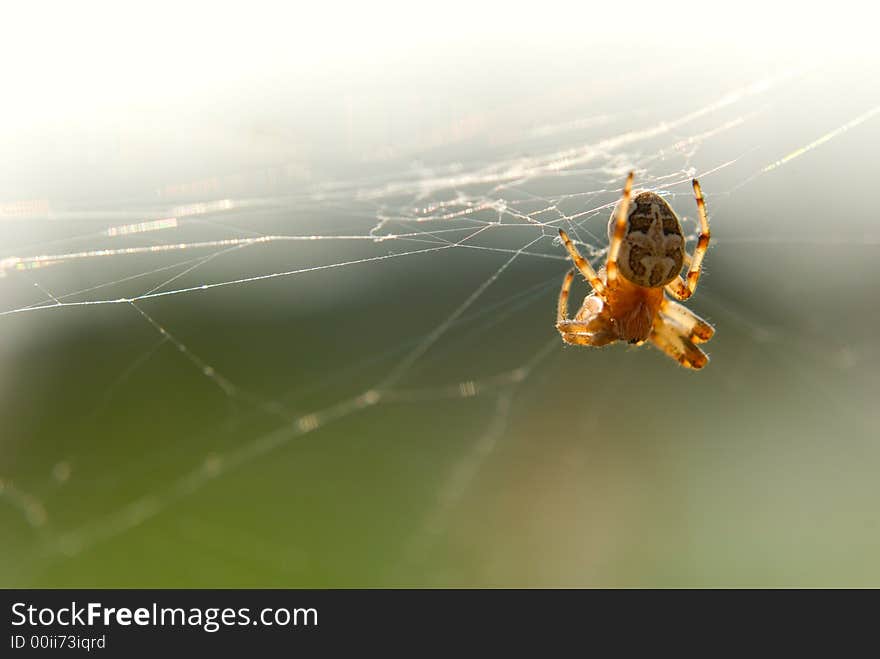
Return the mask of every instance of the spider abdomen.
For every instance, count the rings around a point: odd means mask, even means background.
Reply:
[[[627,216],[627,225],[618,260],[620,274],[628,280],[640,286],[651,288],[659,288],[672,281],[681,271],[684,260],[685,239],[678,219],[671,207],[663,198],[652,192],[642,192],[632,198]],[[616,208],[612,214],[609,229],[613,227],[617,212]]]

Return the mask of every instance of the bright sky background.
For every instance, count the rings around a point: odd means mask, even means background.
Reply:
[[[576,50],[580,44],[608,43],[610,61],[614,49],[674,49],[684,56],[707,59],[751,57],[818,60],[839,56],[876,57],[876,16],[839,2],[823,4],[824,11],[808,10],[803,2],[788,7],[766,2],[621,2],[531,3],[446,1],[429,4],[386,0],[360,3],[174,2],[92,2],[20,3],[5,9],[0,54],[5,101],[0,106],[3,133],[16,128],[10,122],[36,122],[92,110],[96,104],[117,105],[165,96],[234,90],[236,81],[257,76],[297,76],[314,83],[335,75],[374,71],[387,66],[426,67],[437,54],[454,50],[463,54],[501,47],[523,50]]]

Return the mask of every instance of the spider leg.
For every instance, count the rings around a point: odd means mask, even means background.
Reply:
[[[617,261],[619,253],[625,234],[628,218],[628,210],[630,202],[634,173],[630,172],[626,180],[620,201],[618,205],[618,211],[614,229],[609,245],[606,269],[606,277],[609,287],[613,286],[618,276],[618,268]]]
[[[695,292],[702,270],[702,263],[710,241],[710,229],[705,204],[700,185],[697,179],[693,179],[692,184],[697,205],[700,225],[700,232],[697,245],[691,258],[686,280],[679,276],[665,287],[667,292],[678,300],[687,300]]]
[[[574,275],[574,269],[568,271],[564,277],[558,300],[557,319],[557,325],[561,322],[568,319],[568,300],[571,286]]]
[[[583,258],[564,230],[560,228],[559,234],[572,260],[577,268],[586,279],[594,290],[601,294],[605,292],[605,285],[587,260]]]
[[[604,305],[600,297],[596,295],[588,295],[574,319],[568,319],[568,299],[575,272],[573,268],[565,275],[560,292],[558,304],[556,326],[565,343],[572,345],[595,346],[602,346],[617,340],[609,328],[608,319],[601,314]]]
[[[609,331],[600,331],[588,334],[575,334],[565,333],[560,330],[564,342],[570,345],[588,346],[595,347],[599,347],[607,345],[617,340]]]
[[[590,335],[600,333],[610,333],[610,331],[607,318],[600,314],[593,314],[585,319],[576,319],[558,318],[556,326],[562,337],[573,336]]]
[[[653,329],[649,340],[659,349],[675,360],[681,365],[696,370],[703,368],[709,360],[707,355],[675,326],[658,317],[655,321]]]
[[[660,313],[666,322],[674,325],[694,343],[701,343],[711,339],[715,331],[714,327],[701,318],[688,308],[665,297],[661,304]]]

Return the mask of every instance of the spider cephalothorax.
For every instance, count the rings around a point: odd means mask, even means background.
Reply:
[[[708,362],[708,357],[696,344],[709,340],[714,335],[714,328],[684,306],[668,298],[665,292],[679,300],[687,300],[696,289],[709,241],[709,223],[699,182],[692,180],[700,221],[700,234],[685,280],[679,274],[686,260],[685,239],[677,216],[666,201],[653,192],[643,192],[631,197],[633,176],[630,172],[622,196],[609,221],[609,245],[606,266],[597,273],[580,254],[564,230],[560,229],[560,236],[574,263],[593,288],[573,318],[568,319],[568,298],[575,270],[566,274],[559,297],[556,326],[565,342],[574,345],[601,346],[617,341],[639,344],[647,340],[687,368],[700,369]]]

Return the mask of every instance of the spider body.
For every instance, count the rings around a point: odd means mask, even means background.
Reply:
[[[664,298],[662,288],[652,288],[639,286],[621,278],[613,291],[609,291],[608,302],[609,311],[613,311],[612,323],[616,328],[619,340],[631,343],[639,343],[648,339],[653,325],[653,320],[656,316]]]
[[[682,300],[689,298],[696,288],[709,240],[709,224],[699,183],[694,179],[693,186],[700,219],[700,236],[692,258],[687,258],[685,240],[678,218],[665,200],[651,191],[631,195],[633,174],[629,173],[620,202],[612,213],[609,223],[609,246],[606,266],[597,273],[580,254],[565,232],[560,228],[560,236],[574,263],[593,288],[573,318],[568,319],[568,298],[575,270],[567,273],[560,292],[556,326],[565,342],[572,345],[601,346],[618,341],[639,344],[648,341],[686,367],[700,370],[708,361],[708,356],[696,345],[713,337],[714,328],[685,307],[667,296]],[[679,274],[688,260],[690,264],[686,279]]]

